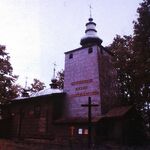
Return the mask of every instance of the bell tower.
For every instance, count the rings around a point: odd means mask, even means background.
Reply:
[[[86,24],[85,36],[82,37],[80,41],[81,47],[67,52],[65,52],[65,67],[64,90],[67,94],[67,105],[66,109],[67,113],[66,113],[68,117],[74,117],[87,118],[88,110],[80,105],[87,103],[88,103],[88,97],[91,97],[91,100],[93,104],[97,104],[100,106],[92,108],[92,117],[98,117],[107,112],[109,106],[107,106],[108,100],[108,96],[106,95],[109,91],[111,94],[110,87],[111,86],[109,75],[110,70],[106,70],[110,68],[109,64],[110,62],[110,57],[107,51],[105,51],[101,44],[102,40],[97,36],[96,24],[93,20],[93,19],[90,14],[90,18]],[[104,110],[103,107],[108,107]],[[104,67],[108,67],[106,68],[104,70]],[[109,81],[109,85],[105,86],[107,85]],[[112,100],[111,103],[113,103]],[[106,100],[107,102],[104,101]]]

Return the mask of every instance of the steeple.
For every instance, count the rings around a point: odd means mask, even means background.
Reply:
[[[57,89],[58,85],[57,84],[57,80],[55,76],[56,68],[55,70],[56,64],[54,63],[53,76],[53,78],[51,80],[52,83],[50,85],[52,90],[53,89]]]
[[[88,24],[87,22],[86,25],[85,36],[81,38],[80,43],[82,46],[86,46],[96,44],[101,45],[102,41],[97,35],[96,24],[97,23],[93,22],[93,20],[91,10],[91,5],[90,7],[90,16]]]
[[[22,91],[21,93],[23,94],[20,96],[25,97],[29,97],[29,90],[27,86],[28,82],[27,84],[28,77],[26,77],[25,80],[25,86]]]

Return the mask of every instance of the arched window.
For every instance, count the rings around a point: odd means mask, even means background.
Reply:
[[[91,46],[88,50],[88,52],[89,54],[93,52],[93,48]]]
[[[72,59],[73,58],[73,54],[71,54],[73,53],[69,54],[69,59]]]

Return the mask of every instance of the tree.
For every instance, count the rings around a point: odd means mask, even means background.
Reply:
[[[150,0],[143,0],[143,1],[140,5],[140,6],[137,10],[137,11],[139,15],[137,21],[134,21],[134,37],[133,44],[134,56],[135,56],[133,61],[131,62],[135,65],[133,65],[134,72],[133,77],[134,89],[135,93],[137,93],[134,98],[138,101],[137,106],[138,108],[143,114],[147,123],[150,126],[150,82]]]
[[[19,96],[22,96],[23,88],[21,85],[17,84],[13,84],[12,87],[12,92],[14,93],[14,97],[12,98],[15,98]]]
[[[10,57],[6,51],[6,47],[2,45],[0,45],[0,103],[3,104],[9,102],[9,100],[10,100],[16,97],[17,95],[16,91],[14,89],[14,85],[15,87],[14,83],[17,79],[17,76],[13,75],[13,69],[10,62],[9,63]]]
[[[59,89],[63,89],[64,85],[64,70],[60,70],[62,71],[58,71],[56,78],[57,78],[57,84]]]
[[[39,80],[37,79],[33,79],[33,83],[31,85],[30,91],[33,92],[37,92],[43,90],[45,88],[45,84]]]
[[[120,99],[122,104],[124,104],[124,105],[133,103],[132,98],[132,87],[131,83],[132,79],[132,70],[130,69],[131,61],[133,58],[133,53],[132,46],[133,40],[132,36],[126,36],[120,37],[122,36],[117,35],[114,39],[113,43],[107,48],[112,52],[113,52],[114,56],[113,55],[112,60],[113,64],[117,71],[118,75],[118,80],[119,94],[119,99]]]
[[[118,36],[114,39],[113,43],[110,45],[109,49],[113,51],[114,53],[113,63],[116,68],[118,72],[118,78],[120,89],[121,101],[122,99],[123,104],[133,104],[141,114],[141,115],[144,119],[147,125],[150,127],[150,73],[150,1],[148,0],[143,0],[143,1],[140,5],[140,6],[137,10],[137,11],[139,15],[136,21],[132,22],[134,23],[134,33],[132,37],[130,36],[126,36],[122,37]]]

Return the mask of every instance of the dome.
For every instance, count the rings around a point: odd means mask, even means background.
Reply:
[[[52,78],[51,81],[52,83],[56,83],[57,81],[57,79],[56,78]]]
[[[97,23],[93,22],[93,18],[89,18],[89,22],[87,23],[86,24],[85,36],[82,37],[80,43],[82,46],[88,46],[86,45],[96,44],[101,45],[102,41],[97,35],[96,24]]]

